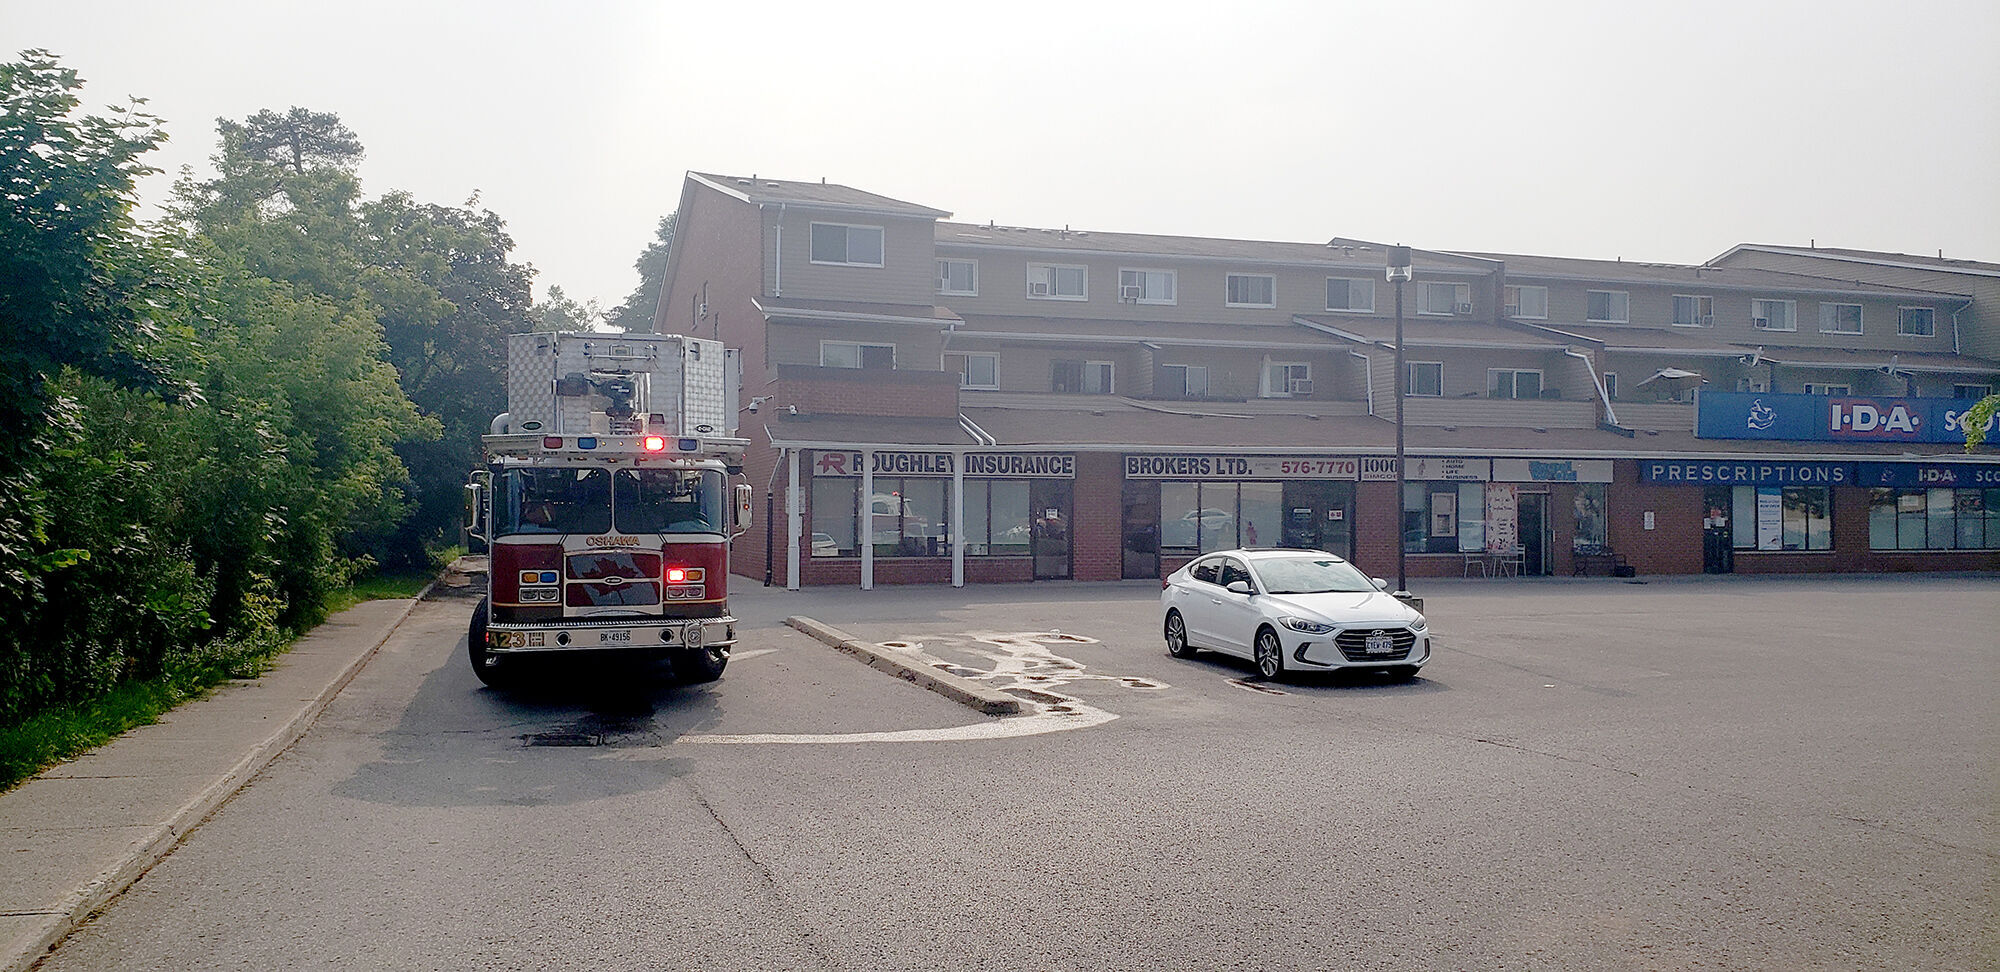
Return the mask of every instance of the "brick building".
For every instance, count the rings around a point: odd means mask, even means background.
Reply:
[[[1965,350],[1994,348],[1996,265],[1867,254],[1742,246],[1701,267],[1419,249],[1403,291],[1404,369],[1395,368],[1396,289],[1383,276],[1385,245],[1347,238],[1300,244],[951,223],[947,212],[843,186],[695,173],[686,178],[655,330],[721,338],[736,356],[751,479],[767,496],[765,522],[737,542],[737,570],[785,585],[1157,578],[1202,551],[1252,544],[1325,548],[1382,575],[1402,544],[1411,575],[1562,574],[1627,565],[1641,573],[2000,569],[2000,455],[1964,456],[1955,417],[1996,385],[2000,363]],[[1400,495],[1393,456],[1399,383],[1409,456]]]

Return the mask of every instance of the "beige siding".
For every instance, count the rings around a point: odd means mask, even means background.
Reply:
[[[1595,407],[1588,402],[1540,401],[1521,401],[1486,399],[1455,399],[1405,398],[1406,425],[1490,427],[1594,428],[1597,420]],[[1393,404],[1388,413],[1393,416]]]
[[[1663,431],[1693,431],[1695,415],[1692,403],[1656,403],[1620,402],[1614,405],[1620,426],[1630,429],[1649,429]]]
[[[1960,353],[1988,359],[2000,359],[2000,277],[1954,272],[1950,270],[1887,266],[1844,260],[1740,249],[1726,258],[1723,265],[1766,269],[1858,282],[1885,289],[1909,289],[1968,295],[1973,298],[1972,306],[1959,313]],[[1951,314],[1941,311],[1938,318],[1940,332],[1951,331]],[[1895,320],[1889,319],[1892,334]]]
[[[932,220],[813,211],[799,206],[786,206],[781,216],[777,206],[764,208],[765,246],[777,253],[777,260],[765,260],[765,292],[795,299],[929,305],[935,300],[936,265],[933,253],[934,229]],[[810,261],[811,226],[814,222],[882,227],[884,235],[883,267],[816,264]]]
[[[1950,301],[1900,301],[1875,298],[1858,298],[1774,289],[1768,292],[1716,291],[1694,286],[1641,287],[1622,284],[1604,285],[1549,283],[1550,325],[1604,323],[1586,321],[1587,293],[1593,290],[1624,291],[1630,296],[1630,326],[1648,328],[1673,328],[1673,297],[1678,296],[1704,296],[1713,299],[1713,326],[1674,328],[1679,332],[1704,335],[1722,345],[1739,344],[1816,348],[1840,348],[1937,353],[1952,352]],[[1863,328],[1861,335],[1821,332],[1820,324],[1821,303],[1862,304]],[[1795,329],[1788,331],[1759,329],[1752,326],[1753,300],[1789,300],[1795,303]],[[1927,306],[1934,310],[1935,329],[1932,338],[1908,337],[1898,334],[1900,306]],[[1510,278],[1511,282],[1542,285],[1532,280]]]
[[[932,329],[893,325],[838,324],[820,325],[784,323],[768,327],[768,345],[771,365],[820,365],[823,341],[841,341],[868,344],[886,344],[895,346],[895,366],[896,370],[925,371],[940,371],[942,351],[941,336]]]

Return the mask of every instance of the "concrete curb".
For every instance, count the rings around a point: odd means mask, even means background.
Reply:
[[[384,630],[376,642],[345,666],[313,701],[235,764],[224,776],[208,786],[143,839],[133,844],[128,854],[100,872],[49,912],[43,928],[27,940],[27,946],[10,955],[0,956],[0,972],[27,972],[91,915],[108,904],[168,854],[310,729],[324,709],[356,676],[438,583],[435,579],[421,590]]]
[[[941,671],[894,652],[856,639],[840,630],[804,616],[792,616],[785,619],[787,625],[856,658],[871,667],[911,682],[988,715],[1007,715],[1020,713],[1021,701],[1012,695],[985,687],[960,676]]]

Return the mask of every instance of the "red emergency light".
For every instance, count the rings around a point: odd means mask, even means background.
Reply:
[[[642,447],[645,452],[652,453],[663,452],[666,447],[666,440],[663,436],[649,435],[643,438]]]

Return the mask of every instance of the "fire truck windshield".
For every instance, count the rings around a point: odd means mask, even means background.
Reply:
[[[721,473],[715,470],[619,469],[614,478],[616,522],[619,532],[631,534],[700,532],[725,533],[724,498],[726,491]]]
[[[522,534],[607,533],[611,526],[609,471],[602,469],[543,468],[507,470],[495,492],[499,500],[494,511],[495,529],[498,534]]]

